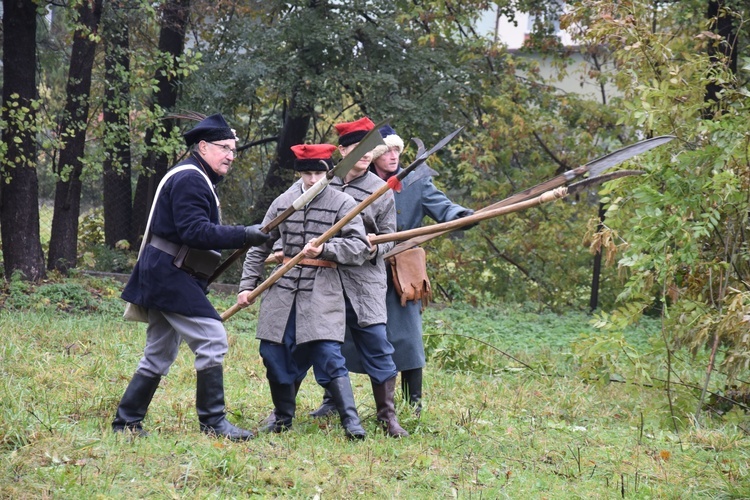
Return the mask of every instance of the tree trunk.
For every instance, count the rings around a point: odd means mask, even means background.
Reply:
[[[81,176],[84,156],[92,72],[97,44],[87,33],[95,34],[98,32],[103,0],[95,0],[91,2],[84,2],[78,9],[80,27],[74,34],[66,93],[66,104],[59,130],[62,142],[59,160],[56,170],[58,178],[56,185],[54,209],[48,261],[48,269],[55,269],[64,273],[77,264],[78,219],[80,214]]]
[[[293,177],[293,165],[295,157],[291,150],[291,146],[303,143],[309,129],[311,118],[310,114],[303,110],[299,110],[293,97],[285,112],[284,124],[277,143],[276,158],[271,165],[265,178],[263,188],[254,203],[251,218],[252,223],[260,223],[273,200],[291,185]]]
[[[708,53],[713,63],[717,63],[724,64],[735,75],[737,71],[737,31],[731,16],[725,14],[723,11],[725,0],[709,0],[706,15],[708,19],[714,21],[712,27],[712,31],[723,38],[722,39],[708,45]],[[706,87],[705,101],[708,103],[717,103],[719,100],[719,94],[723,88],[722,84],[712,81]],[[707,119],[712,119],[715,109],[706,109],[703,116]]]
[[[127,11],[120,6],[118,2],[112,2],[104,14],[103,27],[106,51],[105,60],[105,97],[103,112],[105,158],[103,164],[103,199],[105,244],[112,249],[122,240],[133,241],[129,230],[132,213],[131,159],[130,143],[129,102],[130,91],[128,79],[130,72],[129,23]]]
[[[35,3],[3,0],[3,58],[2,119],[6,125],[1,132],[2,141],[7,149],[0,168],[0,233],[5,276],[9,279],[15,271],[21,272],[25,279],[36,281],[45,278],[44,258],[40,237],[35,131],[36,113],[30,104],[38,97],[35,76],[37,63],[36,52],[36,38],[37,15]]]
[[[600,280],[601,270],[602,254],[601,249],[596,252],[593,261],[592,280],[590,298],[589,309],[590,313],[594,313],[599,305],[599,300]],[[606,212],[604,203],[600,203],[598,215],[599,219],[599,223],[597,226],[597,233],[603,229]]]
[[[156,188],[170,166],[171,159],[160,153],[151,150],[142,163],[143,171],[138,177],[133,207],[131,226],[131,248],[136,248],[145,230],[148,215]],[[159,42],[159,51],[169,54],[175,59],[183,54],[185,42],[185,37],[190,6],[190,0],[170,0],[164,7],[161,20],[161,28]],[[160,70],[157,70],[155,78],[158,82],[158,90],[153,109],[157,106],[164,110],[169,110],[173,109],[177,100],[178,79],[172,80]],[[147,132],[145,140],[147,145],[151,144],[156,134],[160,134],[162,129],[152,128]],[[173,120],[168,120],[163,130],[171,130],[174,125]]]

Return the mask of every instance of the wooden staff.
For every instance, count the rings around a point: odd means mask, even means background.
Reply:
[[[373,245],[393,241],[401,241],[424,236],[439,236],[448,232],[498,216],[520,211],[553,201],[616,178],[633,175],[640,175],[644,171],[632,170],[624,170],[587,179],[566,187],[562,186],[545,192],[533,198],[509,205],[498,206],[494,204],[469,216],[446,222],[394,233],[375,235],[369,239]]]
[[[508,206],[526,200],[563,185],[588,173],[590,178],[598,177],[607,170],[635,156],[673,140],[675,136],[659,136],[628,145],[613,152],[597,158],[579,167],[567,171],[537,185],[517,193],[505,199],[477,211],[476,213]],[[426,234],[400,243],[384,255],[384,259],[406,250],[422,244],[445,233],[438,232]]]

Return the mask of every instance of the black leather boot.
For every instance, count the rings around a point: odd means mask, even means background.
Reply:
[[[341,424],[344,428],[346,436],[351,439],[365,439],[366,433],[361,424],[357,411],[349,376],[347,375],[332,380],[325,388],[329,391],[331,395],[340,417]]]
[[[392,437],[405,437],[409,436],[408,432],[401,427],[396,416],[394,397],[396,381],[396,376],[381,384],[376,384],[371,378],[372,388],[377,410],[377,419],[382,425],[387,434]]]
[[[265,419],[261,423],[263,432],[271,432],[273,429],[273,425],[277,418],[276,413],[276,409],[274,408]],[[302,381],[294,381],[295,394],[295,402],[297,393],[298,394]]]
[[[236,427],[227,420],[225,414],[225,404],[223,378],[223,367],[219,365],[197,372],[196,397],[196,408],[202,432],[218,437],[224,437],[234,441],[242,441],[251,439],[255,436],[250,431]]]
[[[269,383],[274,409],[267,419],[262,431],[280,433],[289,430],[292,426],[292,422],[295,415],[296,407],[296,396],[299,388],[299,384],[278,384],[269,381]]]
[[[403,390],[404,397],[414,408],[415,414],[418,418],[421,414],[422,404],[421,406],[422,392],[422,377],[423,371],[421,367],[416,369],[401,371],[402,390]]]
[[[330,393],[328,390],[325,390],[322,402],[319,408],[309,413],[310,416],[316,418],[324,418],[329,416],[333,416],[337,414],[336,406]]]
[[[139,436],[148,436],[147,432],[143,430],[142,423],[155,392],[160,382],[161,377],[149,377],[135,373],[122,397],[117,409],[115,417],[112,423],[112,428],[114,432],[120,432],[129,431]]]

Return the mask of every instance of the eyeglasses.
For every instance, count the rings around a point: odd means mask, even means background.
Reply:
[[[231,152],[232,156],[236,156],[237,154],[237,150],[230,147],[228,145],[218,144],[215,143],[210,141],[205,141],[208,143],[220,148],[225,155],[229,155]]]

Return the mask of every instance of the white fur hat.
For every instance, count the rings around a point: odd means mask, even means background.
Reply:
[[[389,149],[394,148],[398,149],[399,153],[403,152],[404,148],[404,142],[396,133],[393,128],[386,124],[382,127],[379,130],[385,144],[376,146],[372,151],[372,159],[374,160],[386,153]]]

